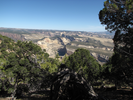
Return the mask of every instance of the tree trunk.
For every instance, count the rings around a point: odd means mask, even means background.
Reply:
[[[119,89],[120,89],[120,83],[116,80],[115,79],[115,84],[116,90]]]
[[[14,90],[11,95],[11,96],[13,100],[16,100],[16,97],[15,97],[18,84],[17,80],[17,78],[14,86]]]

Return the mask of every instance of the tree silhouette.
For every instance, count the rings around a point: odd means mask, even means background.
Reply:
[[[104,7],[99,13],[99,18],[101,22],[101,24],[106,25],[106,30],[113,31],[115,31],[115,34],[113,39],[114,43],[114,54],[112,57],[111,64],[112,62],[112,66],[111,73],[112,71],[114,75],[118,77],[114,77],[116,81],[119,80],[121,80],[121,82],[126,82],[124,83],[131,84],[129,83],[133,82],[133,67],[132,69],[133,63],[133,28],[133,0],[106,0],[104,3]]]
[[[131,28],[132,28],[133,23],[132,19],[133,21],[133,0],[106,0],[104,3],[104,7],[99,13],[99,18],[101,22],[101,24],[106,25],[106,29],[110,31],[115,31],[117,30],[126,31]]]
[[[66,65],[62,64],[59,68],[59,69],[58,73],[53,76],[55,77],[53,77],[51,82],[52,84],[51,83],[50,96],[50,100],[94,100],[99,97],[98,96],[94,91],[92,86],[91,86],[90,82],[86,81],[84,77],[73,71],[66,67]]]

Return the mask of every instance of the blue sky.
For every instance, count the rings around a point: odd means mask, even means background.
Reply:
[[[106,0],[0,0],[0,27],[11,28],[16,28],[35,29],[44,29],[63,30],[82,31],[96,32],[99,31],[105,31],[105,26],[101,25],[99,20],[98,15],[99,11],[103,9],[103,2]]]

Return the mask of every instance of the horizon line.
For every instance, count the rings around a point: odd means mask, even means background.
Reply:
[[[71,30],[67,30],[55,29],[43,29],[31,28],[19,28],[7,27],[0,27],[0,28],[4,28],[15,29],[27,29],[31,30],[29,29],[33,30],[31,29],[38,30],[49,30],[62,31],[70,31],[83,32],[109,32],[105,30],[106,31],[81,31]]]

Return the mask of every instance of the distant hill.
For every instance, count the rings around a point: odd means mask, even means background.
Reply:
[[[98,61],[102,63],[106,62],[113,52],[113,40],[112,40],[114,33],[106,32],[108,31],[102,32],[94,32],[76,31],[56,30],[47,30],[31,29],[27,29],[9,28],[0,28],[0,34],[8,37],[16,41],[18,40],[25,41],[33,41],[34,43],[39,45],[42,49],[46,49],[46,52],[53,58],[55,57],[56,53],[60,53],[58,54],[63,57],[66,53],[69,55],[73,53],[77,48],[84,48],[90,51],[92,56],[94,56],[97,60]]]
[[[79,35],[83,35],[83,34],[85,35],[94,36],[94,35],[99,37],[112,38],[113,38],[114,33],[111,33],[107,31],[103,32],[92,32],[78,31],[74,31],[60,30],[48,30],[34,29],[26,29],[12,28],[2,28],[1,26],[0,30],[0,34],[3,35],[7,36],[11,38],[16,41],[16,40],[20,40],[24,41],[25,39],[24,40],[25,35],[37,34],[41,34],[46,36],[49,37],[53,37],[53,36],[65,34],[66,35],[76,35],[74,36]],[[13,35],[13,34],[17,34],[18,35]]]
[[[104,31],[102,32],[95,32],[93,33],[102,34],[114,36],[115,32]]]

